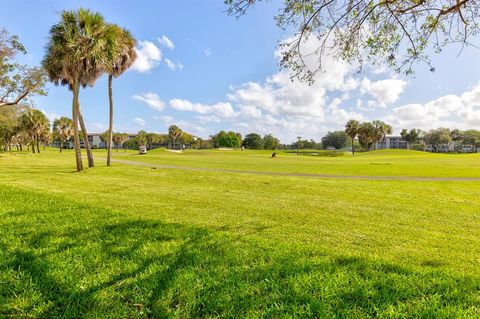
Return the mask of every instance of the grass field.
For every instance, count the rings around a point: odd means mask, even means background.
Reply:
[[[352,180],[178,170],[119,164],[107,168],[99,158],[106,156],[104,151],[96,151],[97,168],[74,174],[74,153],[49,150],[40,154],[0,153],[0,317],[51,318],[142,318],[163,317],[185,318],[208,317],[236,318],[381,317],[480,318],[480,182]],[[114,152],[114,158],[155,164],[253,171],[377,176],[480,177],[480,155],[443,155],[401,151],[386,151],[336,157],[308,156],[280,153],[278,158],[270,159],[269,152],[240,151],[191,151],[181,154],[157,150],[143,157],[130,152]]]

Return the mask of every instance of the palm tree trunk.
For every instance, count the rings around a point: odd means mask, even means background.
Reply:
[[[40,153],[39,142],[40,144],[39,139],[37,136],[36,142],[37,152]]]
[[[112,88],[113,76],[110,74],[108,77],[108,84],[109,104],[109,129],[108,144],[107,165],[108,166],[112,165],[111,164],[112,150],[113,130],[113,97]]]
[[[36,139],[32,138],[31,145],[32,153],[35,154],[36,153],[35,150],[35,140]]]
[[[22,146],[21,142],[20,144],[19,142],[20,151],[23,151]]]
[[[62,153],[63,146],[63,142],[60,142],[60,153]]]
[[[78,102],[79,96],[79,84],[75,84],[73,90],[72,116],[73,131],[75,155],[76,159],[76,166],[77,172],[83,171],[83,164],[81,155],[80,142],[78,127],[78,118],[79,100]]]
[[[352,136],[352,155],[356,154],[355,153],[354,146],[354,139]]]
[[[80,125],[84,139],[84,144],[86,149],[88,161],[88,166],[90,167],[94,167],[94,163],[93,156],[90,145],[88,139],[88,135],[85,124],[84,120],[79,107],[78,110],[78,117]]]

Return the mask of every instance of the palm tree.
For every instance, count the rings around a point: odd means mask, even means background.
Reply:
[[[176,141],[182,134],[182,130],[178,127],[175,125],[171,125],[168,130],[168,132],[169,136],[172,141],[173,147],[175,150],[176,146]]]
[[[352,120],[354,119],[350,120],[349,120],[345,126],[345,131],[347,135],[351,138],[352,142],[352,155],[356,154],[355,153],[354,148],[354,140],[357,135],[359,130],[360,124],[357,120]]]
[[[54,120],[53,124],[53,128],[54,138],[58,140],[60,144],[60,153],[61,153],[65,143],[73,137],[73,126],[71,118],[65,117],[64,116]]]
[[[381,140],[381,139],[385,140],[386,135],[391,134],[392,132],[392,127],[384,122],[379,120],[373,120],[372,123],[374,127],[374,148],[376,151],[377,147],[377,142]]]
[[[359,125],[358,133],[359,141],[363,143],[367,151],[370,150],[371,146],[375,139],[375,128],[373,124],[369,122],[365,122]]]
[[[83,171],[78,128],[79,120],[85,139],[89,161],[89,167],[93,166],[93,157],[90,151],[84,122],[80,112],[79,93],[80,87],[93,86],[103,72],[107,61],[111,61],[115,55],[112,44],[115,40],[115,34],[111,25],[106,23],[102,15],[98,13],[94,13],[89,10],[82,8],[76,11],[66,9],[60,13],[60,21],[51,27],[49,42],[47,46],[46,53],[42,63],[51,81],[58,85],[67,85],[73,94],[72,111],[73,132],[77,171]]]
[[[50,124],[48,119],[43,112],[36,109],[27,109],[20,117],[20,121],[21,125],[26,131],[30,138],[32,149],[32,153],[35,153],[35,144],[39,154],[40,152],[39,144],[42,136],[50,132]]]
[[[113,135],[113,98],[112,87],[113,77],[117,78],[121,75],[133,64],[137,57],[137,54],[135,50],[136,42],[128,30],[123,29],[116,25],[111,26],[116,34],[117,41],[115,47],[116,53],[114,58],[110,65],[107,65],[108,79],[109,109],[109,128],[107,162],[107,166],[111,165]]]

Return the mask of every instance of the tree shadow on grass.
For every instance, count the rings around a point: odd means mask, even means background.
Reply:
[[[3,258],[0,262],[0,317],[75,318],[89,317],[110,318],[127,318],[280,317],[433,317],[477,317],[480,311],[480,283],[478,278],[461,277],[447,272],[436,265],[398,265],[378,260],[339,255],[334,256],[318,251],[303,251],[274,243],[262,244],[227,232],[120,216],[94,208],[89,208],[95,213],[86,215],[82,223],[70,223],[67,217],[77,209],[79,214],[87,207],[83,205],[62,207],[60,202],[48,199],[58,211],[45,216],[45,210],[37,210],[32,206],[29,211],[34,219],[28,224],[17,223],[14,230],[0,226],[7,236],[13,231],[16,237],[14,243],[8,244],[0,239]],[[28,211],[28,205],[23,205],[21,211]]]

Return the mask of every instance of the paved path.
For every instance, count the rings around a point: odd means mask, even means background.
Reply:
[[[278,176],[301,177],[319,178],[342,179],[365,180],[373,180],[412,181],[480,181],[480,177],[420,177],[398,176],[363,176],[361,175],[357,176],[341,175],[323,174],[301,173],[273,172],[250,171],[246,170],[237,170],[199,167],[193,167],[170,165],[156,164],[126,160],[112,159],[112,161],[122,164],[138,166],[152,167],[164,169],[170,169],[190,171],[199,171],[212,172],[229,173],[252,174],[259,175]]]

